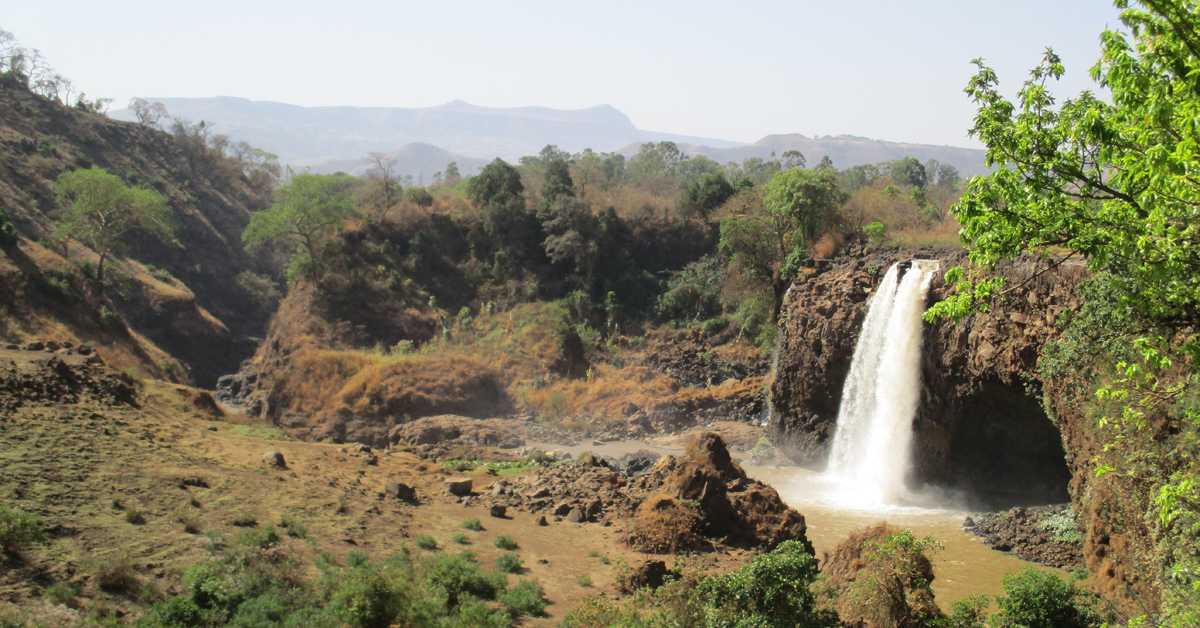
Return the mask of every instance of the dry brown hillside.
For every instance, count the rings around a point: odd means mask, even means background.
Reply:
[[[252,305],[251,295],[237,286],[235,275],[254,266],[241,247],[240,235],[252,211],[267,200],[250,185],[246,177],[219,160],[199,159],[183,142],[159,130],[68,107],[34,94],[8,78],[0,82],[0,204],[22,235],[21,244],[0,259],[0,339],[22,340],[50,335],[96,343],[101,351],[150,373],[210,386],[220,374],[233,370],[254,349],[249,337],[261,334],[267,313]],[[95,166],[104,168],[132,184],[151,186],[166,198],[179,224],[178,244],[165,244],[145,237],[128,243],[132,263],[119,264],[108,302],[85,299],[77,269],[94,255],[74,241],[65,249],[49,240],[49,224],[58,207],[52,184],[64,171]],[[187,370],[171,367],[172,359],[149,355],[158,352],[176,358]],[[102,307],[108,307],[129,324],[126,330]],[[122,337],[142,338],[127,343]]]

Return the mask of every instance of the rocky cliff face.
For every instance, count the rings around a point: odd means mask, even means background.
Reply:
[[[1077,303],[1072,287],[1084,276],[1083,267],[1060,268],[1056,272],[1034,276],[1040,267],[1033,259],[1004,268],[1013,296],[999,299],[992,309],[955,324],[925,325],[921,400],[915,423],[913,482],[966,490],[975,496],[1001,502],[1066,498],[1067,470],[1058,430],[1043,411],[1035,369],[1040,347],[1054,335],[1058,314]],[[915,258],[941,260],[944,269],[963,261],[959,255],[931,251],[859,253],[812,269],[792,285],[784,304],[780,357],[772,391],[774,410],[772,429],[778,442],[792,458],[804,464],[823,465],[834,429],[842,390],[869,298],[891,264]],[[929,304],[943,297],[947,287],[938,277],[929,291]]]
[[[1101,591],[1130,613],[1156,606],[1152,572],[1138,566],[1145,533],[1142,515],[1130,499],[1095,478],[1092,459],[1101,446],[1081,400],[1062,382],[1040,382],[1035,368],[1042,348],[1056,337],[1060,314],[1079,305],[1077,288],[1088,272],[1082,265],[1067,265],[1039,274],[1045,265],[1030,257],[998,269],[1007,279],[1008,292],[997,298],[989,310],[959,322],[924,325],[921,399],[914,423],[912,485],[932,485],[965,491],[974,504],[993,506],[1070,500],[1084,530],[1084,558]],[[770,429],[777,445],[797,463],[823,467],[834,431],[842,389],[870,296],[891,264],[915,258],[940,260],[945,268],[963,262],[963,254],[931,251],[866,251],[860,248],[805,273],[788,291],[781,318],[781,341],[778,365],[771,391],[773,411]],[[946,296],[948,287],[938,278],[927,296],[930,304]]]

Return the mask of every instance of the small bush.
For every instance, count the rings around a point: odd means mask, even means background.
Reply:
[[[244,531],[239,537],[238,541],[240,545],[256,549],[266,549],[278,545],[281,539],[272,525],[261,529],[252,529]]]
[[[432,536],[426,535],[419,535],[414,539],[415,543],[419,548],[432,551],[438,549],[438,545],[436,541]]]
[[[22,550],[32,544],[44,542],[46,538],[44,528],[40,518],[32,514],[0,504],[0,552],[14,557]]]
[[[519,573],[525,568],[520,558],[516,553],[510,552],[506,552],[498,557],[496,561],[496,565],[499,570],[504,573]]]
[[[497,537],[494,544],[498,548],[503,550],[512,551],[518,549],[518,543],[510,536],[506,535],[502,535]]]
[[[755,618],[748,624],[766,626],[812,626],[835,625],[831,617],[817,609],[816,599],[810,588],[817,577],[817,562],[802,543],[790,540],[782,543],[775,549],[754,559],[751,563],[732,573],[707,578],[700,583],[697,593],[707,606],[707,614],[719,625],[736,625],[744,618]]]
[[[468,553],[456,555],[439,555],[428,563],[425,578],[428,584],[444,596],[449,607],[457,605],[460,599],[470,596],[482,599],[493,599],[506,588],[504,574],[488,574],[481,571],[478,565]]]
[[[7,213],[3,208],[0,208],[0,249],[7,249],[16,245],[18,241],[18,234]]]
[[[205,613],[190,596],[176,596],[154,604],[137,625],[149,627],[187,627],[204,625]]]
[[[143,525],[146,523],[146,519],[143,513],[137,509],[130,509],[125,511],[124,520],[133,525]]]
[[[115,594],[133,594],[141,590],[141,584],[133,564],[127,556],[120,555],[97,562],[93,576],[94,581],[99,589],[105,592]]]
[[[1026,626],[1030,628],[1080,628],[1101,624],[1102,620],[1095,595],[1082,589],[1052,573],[1031,568],[1027,568],[1022,571],[1005,576],[1002,585],[1005,594],[997,597],[996,602],[1000,612],[993,618],[999,626]]]
[[[593,582],[590,576],[585,574],[586,575],[581,575],[576,578],[576,582],[580,587],[589,588],[593,586]]]
[[[866,234],[870,242],[874,244],[879,244],[885,241],[887,236],[887,227],[884,223],[877,221],[865,225],[863,228],[864,233]]]
[[[987,625],[987,612],[991,601],[987,595],[976,595],[958,601],[953,604],[950,613],[945,617],[938,620],[932,624],[937,628],[980,628]]]
[[[532,581],[522,581],[507,592],[500,596],[499,600],[513,617],[528,616],[540,617],[545,615],[545,611],[547,604],[542,588]]]
[[[483,527],[481,521],[477,518],[471,518],[463,521],[462,527],[468,530],[475,531],[482,531]]]
[[[453,542],[460,545],[468,545],[471,543],[468,537],[464,534],[460,533],[456,533],[452,538]]]
[[[80,592],[77,587],[68,583],[60,582],[52,585],[44,590],[44,597],[52,603],[67,606],[72,606]]]
[[[307,529],[303,524],[289,516],[286,515],[281,518],[280,526],[286,530],[287,536],[294,538],[302,539],[307,538]]]

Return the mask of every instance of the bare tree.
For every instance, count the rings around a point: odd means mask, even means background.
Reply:
[[[399,199],[401,189],[394,175],[397,158],[382,152],[371,152],[368,157],[372,164],[367,173],[368,177],[374,182],[374,202],[377,214],[373,217],[377,220],[383,220]]]
[[[148,101],[142,98],[134,98],[129,102],[129,107],[133,112],[139,124],[149,127],[158,128],[162,121],[167,118],[168,112],[164,104],[160,102],[156,102]]]

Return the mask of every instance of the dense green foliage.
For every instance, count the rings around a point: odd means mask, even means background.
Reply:
[[[173,239],[175,233],[174,218],[164,199],[158,192],[146,187],[126,185],[120,178],[100,168],[88,168],[65,173],[56,180],[55,189],[63,208],[55,218],[54,235],[59,240],[72,239],[81,242],[97,253],[98,257],[94,275],[97,286],[103,288],[105,263],[110,256],[123,250],[132,232],[137,231],[165,240]]]
[[[565,618],[563,625],[576,628],[609,626],[638,627],[663,627],[756,628],[836,626],[837,620],[835,613],[818,608],[816,598],[810,589],[818,575],[816,561],[800,541],[786,541],[767,554],[762,554],[740,569],[730,573],[699,577],[688,577],[670,582],[654,591],[642,591],[624,603],[615,603],[600,597],[588,601]]]
[[[999,611],[992,619],[993,625],[1007,627],[1050,628],[1084,628],[1101,625],[1103,619],[1096,607],[1097,602],[1094,595],[1050,572],[1029,568],[1007,576],[1003,580],[1004,594],[997,597],[996,601]]]
[[[243,242],[252,251],[269,244],[278,245],[289,257],[289,276],[300,276],[319,277],[323,269],[320,258],[324,246],[355,212],[350,191],[354,179],[343,175],[323,175],[301,174],[295,176],[276,192],[276,199],[270,208],[255,213],[243,234]]]
[[[979,107],[972,133],[986,144],[994,174],[970,180],[962,200],[953,209],[970,250],[971,270],[954,269],[946,279],[958,282],[957,294],[933,307],[928,316],[962,316],[1000,294],[1001,281],[981,274],[1003,260],[1028,252],[1038,252],[1057,264],[1071,258],[1083,259],[1096,274],[1085,292],[1085,306],[1071,318],[1062,340],[1043,359],[1043,374],[1080,378],[1097,393],[1089,405],[1106,446],[1096,472],[1124,497],[1122,506],[1149,522],[1153,556],[1132,556],[1158,569],[1164,590],[1161,622],[1182,625],[1200,622],[1200,468],[1197,464],[1200,440],[1200,347],[1195,336],[1200,317],[1200,107],[1200,8],[1193,0],[1147,0],[1134,7],[1126,0],[1117,0],[1126,31],[1106,30],[1101,37],[1101,56],[1091,75],[1107,96],[1086,92],[1058,103],[1051,87],[1066,71],[1057,54],[1048,50],[1012,102],[999,94],[997,74],[981,61],[966,90]]]
[[[40,519],[34,515],[5,505],[0,504],[0,554],[15,555],[30,544],[41,542],[45,540],[45,532]]]
[[[193,566],[184,576],[185,593],[156,603],[138,624],[149,627],[262,626],[348,626],[368,628],[393,625],[508,626],[524,615],[544,615],[546,603],[539,585],[525,580],[509,590],[504,574],[483,572],[470,554],[434,554],[420,559],[403,552],[379,563],[371,562],[361,555],[351,555],[344,566],[322,559],[317,565],[321,576],[314,582],[299,576],[301,565],[291,557],[274,533],[248,534],[234,547],[208,561]]]

